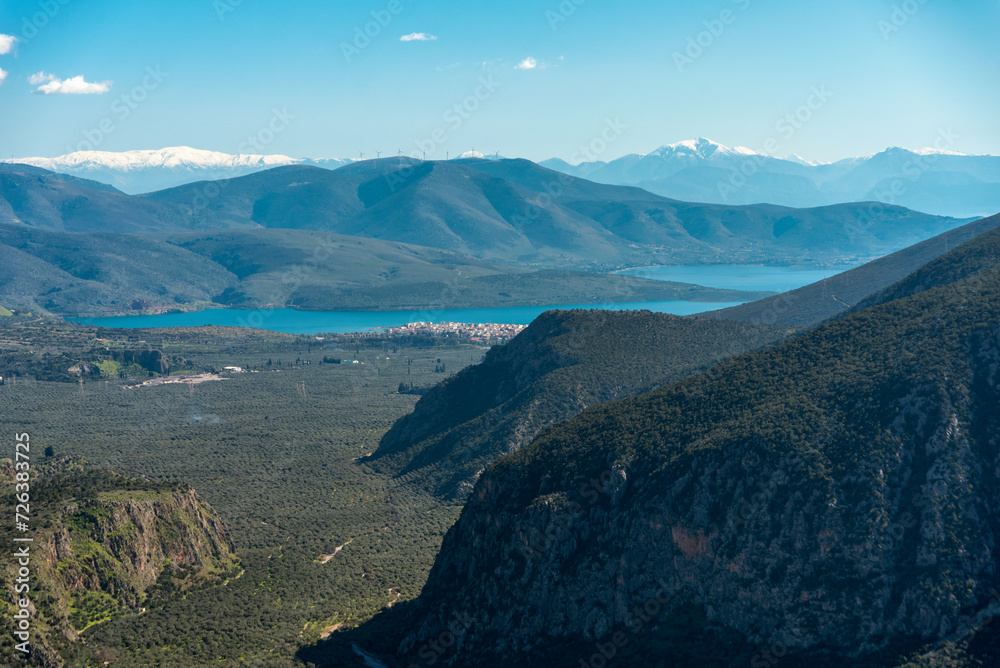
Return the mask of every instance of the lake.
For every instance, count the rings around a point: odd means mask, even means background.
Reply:
[[[704,265],[702,266],[659,266],[635,268],[618,272],[620,274],[665,281],[673,281],[694,284],[712,288],[760,291],[786,292],[836,275],[852,267],[824,268],[774,267],[742,265]]]
[[[297,334],[365,332],[376,328],[401,326],[413,322],[440,322],[528,324],[544,311],[555,309],[647,310],[678,315],[688,315],[737,305],[743,302],[692,302],[671,300],[646,302],[468,309],[454,309],[366,312],[319,312],[284,309],[262,310],[218,309],[186,313],[72,319],[76,322],[107,327],[129,328],[188,327],[208,325],[250,327]]]
[[[74,319],[80,323],[120,328],[187,327],[209,325],[250,327],[297,334],[365,332],[382,327],[395,327],[418,321],[437,322],[528,324],[544,311],[556,309],[647,310],[678,315],[689,315],[738,305],[743,302],[693,302],[672,300],[664,301],[468,309],[445,309],[369,312],[316,312],[285,309],[261,310],[217,309],[188,313]],[[835,275],[846,269],[825,269],[722,265],[646,267],[627,270],[618,273],[660,280],[683,282],[715,288],[783,292]]]

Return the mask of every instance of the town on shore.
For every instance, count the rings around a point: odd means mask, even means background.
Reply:
[[[403,326],[381,329],[383,334],[390,336],[431,336],[461,339],[476,343],[502,344],[507,342],[527,327],[528,325],[491,323],[421,322],[413,322]]]

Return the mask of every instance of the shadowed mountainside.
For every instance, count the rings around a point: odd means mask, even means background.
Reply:
[[[548,311],[506,345],[492,348],[482,363],[465,369],[423,395],[411,414],[400,419],[382,439],[376,452],[368,459],[376,469],[416,482],[440,496],[465,498],[483,469],[501,456],[519,450],[544,429],[576,415],[589,406],[634,395],[693,374],[726,357],[765,346],[787,334],[782,328],[718,321],[700,320],[647,312]]]
[[[764,650],[780,646],[789,665],[994,665],[1000,656],[993,617],[1000,613],[997,545],[1000,541],[1000,420],[995,409],[1000,401],[1000,231],[993,230],[945,255],[894,287],[874,305],[771,348],[726,360],[701,374],[644,395],[591,408],[488,468],[477,483],[457,524],[447,535],[427,585],[415,604],[373,622],[372,629],[403,629],[369,647],[390,651],[399,661],[415,660],[462,613],[463,623],[446,655],[454,667],[506,661],[529,666],[577,666],[610,642],[619,662],[658,656],[657,665],[735,666],[762,659]]]

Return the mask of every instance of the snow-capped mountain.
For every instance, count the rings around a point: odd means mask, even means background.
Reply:
[[[122,152],[96,151],[81,151],[53,158],[30,157],[15,160],[20,163],[107,183],[129,194],[137,194],[164,189],[202,180],[212,180],[236,177],[275,167],[296,164],[304,164],[333,169],[349,164],[352,160],[294,158],[283,155],[230,154],[184,147],[170,147],[156,150],[134,150]]]
[[[732,148],[704,138],[664,145],[648,154],[630,154],[609,162],[597,161],[573,165],[557,158],[540,163],[550,169],[606,184],[637,186],[658,194],[679,200],[726,204],[770,203],[796,207],[813,207],[852,201],[877,201],[904,206],[928,213],[966,217],[991,215],[1000,211],[1000,156],[985,155],[977,156],[939,148],[906,149],[890,148],[875,154],[828,163],[813,162],[796,155],[783,159],[742,147]]]
[[[794,207],[813,207],[853,201],[880,201],[934,214],[967,217],[991,215],[1000,211],[1000,156],[963,154],[944,148],[907,149],[895,147],[870,155],[827,163],[812,162],[797,155],[782,159],[744,147],[731,147],[703,138],[663,145],[648,154],[630,154],[609,162],[599,161],[571,164],[557,158],[539,163],[547,168],[601,183],[636,186],[676,200],[725,204],[770,203]],[[106,183],[130,194],[148,193],[197,181],[231,178],[286,165],[310,165],[334,170],[359,160],[294,158],[286,155],[234,155],[185,147],[118,152],[84,151],[53,158],[24,158],[16,161],[60,173]],[[469,151],[455,159],[493,159],[492,155]]]

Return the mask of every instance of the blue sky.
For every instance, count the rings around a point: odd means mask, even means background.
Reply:
[[[252,136],[264,152],[313,157],[352,157],[431,149],[429,157],[440,158],[472,149],[539,160],[555,156],[567,159],[600,134],[610,119],[627,126],[600,157],[606,159],[700,136],[761,151],[768,139],[776,140],[777,154],[826,160],[871,153],[891,145],[932,146],[942,129],[956,136],[952,150],[1000,154],[1000,46],[1000,1],[843,0],[827,3],[750,0],[698,2],[575,0],[346,0],[339,2],[265,2],[261,0],[14,0],[0,4],[0,34],[19,38],[6,52],[0,37],[0,68],[7,73],[0,86],[0,151],[5,157],[54,156],[85,147],[111,151],[184,145],[233,153]],[[107,92],[58,95],[58,91],[81,89]],[[437,39],[400,41],[417,32]],[[354,40],[366,28],[375,36]]]

